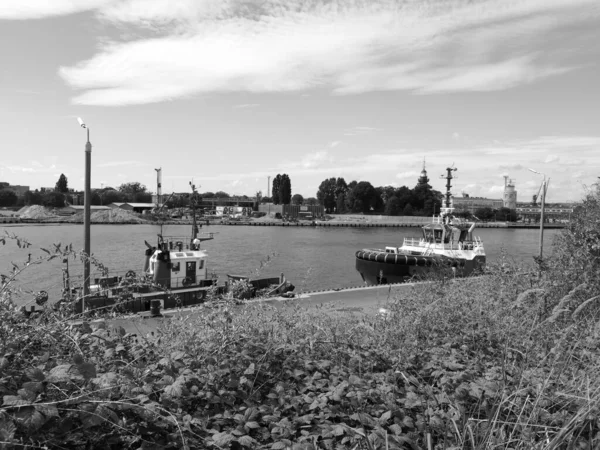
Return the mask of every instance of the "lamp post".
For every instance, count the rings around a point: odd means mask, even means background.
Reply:
[[[543,176],[543,179],[541,193],[542,197],[541,201],[540,222],[540,236],[539,253],[539,257],[541,261],[543,254],[543,244],[544,222],[544,216],[545,200],[547,188],[547,184],[550,179],[546,180],[546,175],[537,171],[533,169],[529,168],[529,171]]]
[[[92,146],[89,138],[90,134],[90,130],[80,117],[78,121],[82,128],[86,129],[87,133],[87,141],[85,145],[85,173],[84,208],[84,251],[85,255],[84,264],[84,274],[83,297],[82,310],[86,311],[85,304],[90,292],[90,256],[91,252],[90,247],[90,215],[91,193],[91,154]]]

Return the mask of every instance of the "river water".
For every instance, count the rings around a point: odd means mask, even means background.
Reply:
[[[363,282],[354,267],[356,250],[364,248],[381,248],[387,245],[400,246],[404,237],[419,237],[421,232],[419,228],[377,228],[263,227],[212,225],[203,227],[200,232],[214,232],[214,239],[202,243],[202,247],[209,252],[209,271],[217,274],[222,281],[228,274],[277,276],[282,272],[300,291],[357,286]],[[159,225],[91,225],[91,253],[112,271],[134,270],[139,273],[142,269],[145,249],[144,240],[154,245],[161,230]],[[51,248],[53,243],[72,244],[74,249],[83,249],[83,228],[82,224],[38,225],[7,225],[0,229],[2,236],[5,230],[29,241],[33,245],[27,250],[19,249],[13,241],[0,247],[0,273],[9,274],[13,264],[26,261],[30,252],[32,259],[44,254],[39,247]],[[539,253],[539,229],[480,228],[473,233],[483,239],[488,262],[496,261],[503,252],[518,262],[533,263],[532,256]],[[19,286],[26,291],[47,290],[53,300],[59,295],[62,284],[62,261],[58,260],[28,267],[19,277]],[[171,236],[189,236],[191,227],[170,225],[163,228],[163,234]],[[562,230],[544,230],[544,255],[551,254],[553,238]],[[80,261],[69,260],[71,275],[81,275],[83,269]],[[17,301],[21,303],[31,300],[31,294],[24,293]]]

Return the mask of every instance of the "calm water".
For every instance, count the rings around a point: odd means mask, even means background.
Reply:
[[[234,274],[253,275],[261,266],[261,261],[270,260],[259,273],[264,276],[278,276],[282,271],[298,290],[309,290],[355,286],[361,284],[360,276],[354,267],[354,251],[364,248],[379,248],[389,245],[401,245],[404,237],[420,236],[420,228],[366,228],[256,227],[211,225],[200,230],[215,233],[215,240],[203,242],[202,246],[209,252],[209,271],[215,272],[222,281],[227,273]],[[110,269],[116,271],[134,270],[139,273],[143,264],[145,247],[144,239],[156,246],[156,236],[161,231],[158,225],[92,225],[92,254]],[[7,274],[11,269],[11,261],[17,262],[26,261],[28,252],[34,257],[44,254],[38,247],[49,247],[54,243],[73,244],[74,249],[83,249],[83,225],[5,225],[0,231],[1,235],[6,230],[28,240],[32,245],[32,249],[20,250],[13,242],[0,247],[0,273]],[[517,261],[530,263],[539,249],[539,229],[482,229],[474,231],[484,241],[488,262],[497,259],[503,249]],[[19,278],[24,290],[46,290],[53,296],[59,294],[62,283],[62,263],[57,259],[50,263],[29,267]],[[165,226],[162,233],[173,236],[189,236],[191,226]],[[544,230],[544,252],[550,255],[553,238],[561,230]],[[82,271],[81,262],[70,260],[71,274],[80,275]],[[24,295],[27,302],[32,296]]]

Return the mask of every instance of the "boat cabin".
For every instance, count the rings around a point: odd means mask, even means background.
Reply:
[[[445,244],[450,243],[452,235],[452,228],[446,224],[440,223],[435,223],[433,224],[429,224],[423,227],[422,228],[423,234],[423,238],[425,242],[434,243],[443,243]]]
[[[472,241],[472,237],[471,228],[466,228],[463,226],[452,226],[441,223],[436,223],[434,224],[428,224],[422,228],[423,234],[423,240],[428,243],[448,244],[459,243],[463,243],[468,241]]]
[[[149,258],[146,271],[146,274],[152,278],[155,283],[169,289],[184,288],[201,285],[205,285],[208,279],[207,260],[208,255],[206,251],[200,249],[200,241],[212,239],[212,235],[209,236],[196,238],[190,242],[180,238],[166,239],[159,243],[159,249],[153,249]]]

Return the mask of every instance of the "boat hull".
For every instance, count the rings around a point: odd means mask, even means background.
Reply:
[[[485,256],[477,255],[473,259],[453,258],[437,255],[426,256],[416,255],[405,255],[390,253],[380,250],[361,250],[356,253],[356,261],[355,266],[365,283],[369,285],[400,283],[424,277],[433,273],[456,277],[465,277],[482,271],[485,265]]]

